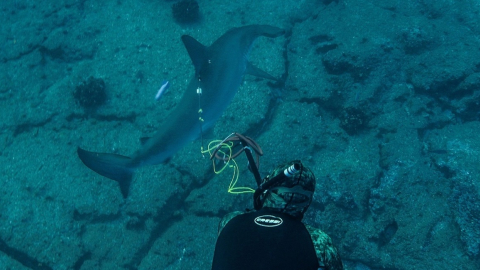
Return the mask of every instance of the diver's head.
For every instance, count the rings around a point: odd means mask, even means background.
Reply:
[[[295,160],[276,167],[268,176],[263,179],[263,185],[269,185],[271,180],[276,176],[284,173],[285,170],[292,166],[292,164],[296,164],[297,170],[292,173],[288,176],[284,177],[278,182],[269,187],[257,198],[255,198],[256,210],[261,208],[286,213],[295,217],[302,218],[309,206],[312,200],[316,182],[313,172],[308,168],[303,166],[300,161]]]

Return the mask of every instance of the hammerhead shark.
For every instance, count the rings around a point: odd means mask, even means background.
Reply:
[[[89,168],[99,174],[118,182],[124,199],[128,195],[134,171],[141,166],[159,164],[165,162],[174,154],[182,148],[185,144],[198,138],[201,134],[202,129],[206,130],[212,127],[222,114],[234,97],[243,80],[244,74],[248,74],[274,80],[274,77],[250,64],[247,59],[248,54],[255,39],[260,36],[274,38],[284,34],[284,30],[276,27],[265,25],[250,25],[231,29],[219,38],[209,47],[203,45],[190,36],[186,35],[182,36],[182,40],[190,57],[195,69],[195,74],[188,86],[181,100],[160,126],[160,130],[155,135],[144,142],[142,146],[133,156],[129,157],[116,154],[91,152],[78,148],[77,153],[82,162]]]

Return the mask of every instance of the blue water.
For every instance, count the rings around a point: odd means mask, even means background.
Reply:
[[[219,221],[226,213],[252,207],[251,194],[231,195],[226,192],[233,172],[227,170],[219,175],[213,175],[210,161],[200,153],[200,147],[215,139],[222,139],[232,132],[239,132],[254,138],[264,150],[260,170],[263,177],[279,163],[299,158],[316,173],[316,194],[304,221],[327,232],[337,247],[347,269],[480,269],[480,204],[479,197],[480,117],[479,4],[477,0],[454,1],[439,0],[377,1],[330,0],[240,1],[236,2],[198,0],[199,16],[188,22],[174,17],[171,7],[179,1],[152,0],[130,1],[49,1],[5,0],[1,2],[0,82],[0,269],[210,269]],[[229,29],[250,24],[268,24],[287,29],[286,36],[274,39],[259,38],[250,52],[250,62],[285,82],[274,83],[247,75],[234,100],[214,128],[180,151],[166,164],[142,168],[135,176],[128,199],[124,199],[116,182],[98,175],[86,168],[76,156],[77,146],[93,151],[132,155],[140,146],[140,138],[153,135],[179,100],[195,70],[179,37],[187,34],[208,46]],[[86,109],[74,94],[76,89],[91,77],[103,80],[106,100],[98,104],[92,101],[93,92],[83,97],[96,104]],[[239,186],[256,186],[243,156],[236,159],[240,167]],[[157,103],[155,96],[164,79],[170,82],[170,90]]]

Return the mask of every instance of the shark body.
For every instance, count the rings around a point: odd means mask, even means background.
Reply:
[[[231,29],[214,42],[211,46],[206,47],[188,35],[182,36],[182,40],[189,54],[195,69],[195,73],[179,103],[164,121],[160,129],[152,138],[148,139],[136,153],[131,157],[114,154],[90,152],[80,148],[77,149],[78,156],[87,167],[101,175],[119,182],[122,195],[127,198],[134,171],[141,166],[159,164],[167,160],[187,143],[199,137],[202,129],[210,129],[220,117],[235,95],[246,73],[270,79],[276,79],[266,73],[253,66],[248,62],[247,57],[254,40],[260,36],[264,36],[274,38],[284,34],[284,30],[276,27],[265,25],[250,25],[242,27]],[[200,97],[197,92],[201,91]],[[199,114],[199,109],[203,110]]]

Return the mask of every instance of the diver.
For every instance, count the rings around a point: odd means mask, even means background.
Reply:
[[[316,180],[312,171],[297,160],[279,166],[272,171],[270,175],[260,180],[258,171],[252,158],[250,144],[245,137],[238,135],[243,145],[253,173],[257,181],[258,187],[254,194],[254,209],[243,212],[237,211],[228,214],[220,221],[212,266],[212,270],[253,270],[258,269],[267,270],[271,269],[308,270],[327,269],[332,270],[343,269],[343,264],[336,248],[327,234],[320,230],[304,224],[302,220],[304,215],[311,203],[315,189]]]

